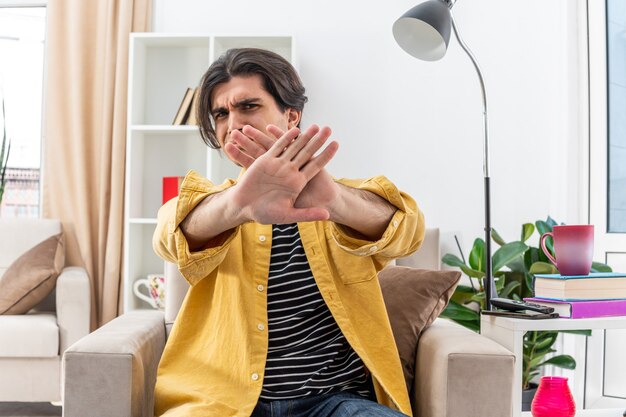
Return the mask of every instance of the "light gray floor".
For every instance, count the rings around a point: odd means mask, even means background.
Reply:
[[[54,406],[49,403],[30,403],[8,402],[0,402],[0,417],[39,417],[62,416],[62,408]]]

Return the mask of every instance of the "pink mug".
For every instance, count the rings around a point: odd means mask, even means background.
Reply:
[[[540,239],[541,248],[545,254],[556,267],[561,275],[588,275],[591,269],[593,253],[594,237],[594,225],[558,225],[553,227],[553,232],[548,232],[543,234]],[[553,238],[556,259],[550,253],[545,244],[545,240],[549,235]]]

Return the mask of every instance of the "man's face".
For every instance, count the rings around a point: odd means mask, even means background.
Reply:
[[[297,125],[300,119],[301,113],[289,108],[282,112],[275,100],[263,87],[263,82],[260,74],[246,77],[235,76],[230,81],[220,84],[213,90],[211,99],[212,107],[211,111],[215,124],[215,132],[222,149],[231,139],[231,133],[236,130],[241,130],[245,125],[249,125],[267,134],[266,128],[269,123],[275,125],[285,131]]]

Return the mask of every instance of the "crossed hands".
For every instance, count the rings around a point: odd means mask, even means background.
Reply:
[[[328,219],[341,190],[324,168],[334,156],[338,148],[338,143],[333,141],[317,155],[315,155],[329,138],[331,133],[330,128],[313,125],[302,132],[297,127],[284,132],[276,126],[268,125],[268,135],[250,126],[246,126],[240,131],[233,131],[229,142],[223,148],[232,161],[244,167],[246,171],[232,191],[233,202],[242,210],[242,216],[249,221],[254,221],[264,224],[278,224],[324,220]]]

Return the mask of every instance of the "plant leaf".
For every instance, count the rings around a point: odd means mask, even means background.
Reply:
[[[538,354],[545,354],[550,353],[555,351],[552,347],[556,341],[556,339],[557,335],[555,333],[554,337],[538,341],[536,346],[535,347],[535,353]]]
[[[537,253],[538,255],[538,260],[542,262],[549,263],[551,262],[542,249],[539,249]],[[547,246],[550,251],[550,249],[551,241],[547,239],[546,244]],[[550,253],[553,254],[553,253],[554,252]]]
[[[463,265],[465,265],[463,261],[455,255],[451,254],[447,254],[442,258],[442,262],[447,265],[455,267],[460,267]]]
[[[523,273],[525,270],[525,266],[522,258],[520,257],[519,257],[508,263],[506,265],[510,270],[514,272]]]
[[[506,244],[506,243],[504,240],[495,229],[492,228],[492,230],[491,234],[492,238],[498,245],[502,246]]]
[[[593,262],[592,265],[591,272],[612,272],[612,268],[609,266],[605,264],[597,262]]]
[[[523,242],[525,242],[531,237],[535,230],[535,226],[531,223],[526,223],[522,225],[521,240]]]
[[[542,221],[538,221],[535,223],[540,236],[553,230],[551,225],[546,222]],[[553,241],[551,238],[546,238],[545,243],[547,248],[550,252],[553,257],[554,253]],[[547,258],[543,252],[540,243],[538,245],[540,253],[540,258],[543,254],[543,260],[547,261]]]
[[[551,358],[537,365],[537,367],[548,365],[556,366],[562,368],[573,370],[576,366],[576,361],[572,356],[568,355],[559,355]]]
[[[544,357],[550,352],[541,353],[535,352],[535,355],[532,360],[529,361],[529,365],[528,365],[531,369],[539,367],[544,361]]]
[[[524,257],[524,262],[526,270],[528,271],[533,263],[539,261],[539,253],[538,248],[533,247],[531,246],[528,251],[525,252]]]
[[[499,279],[495,280],[495,286],[498,293],[504,288],[505,284],[505,279],[503,279],[504,275],[505,274],[498,276],[498,278]]]
[[[548,223],[544,221],[539,220],[535,222],[535,225],[537,230],[541,235],[548,232],[552,232],[553,230],[552,226]]]
[[[484,272],[485,270],[484,262],[485,252],[485,244],[484,240],[478,238],[474,240],[472,249],[469,255],[469,264],[471,268],[475,270]]]
[[[485,273],[484,272],[475,270],[464,265],[460,266],[461,270],[470,277],[482,279],[485,275]]]
[[[457,285],[457,287],[455,289],[455,293],[459,293],[474,294],[475,292],[474,288],[470,287],[472,286],[462,285]]]
[[[523,293],[524,295],[533,296],[534,294],[534,276],[529,273],[525,273],[525,277],[526,289],[528,290],[524,290]]]
[[[451,298],[455,302],[462,305],[467,303],[471,301],[473,296],[477,292],[474,288],[464,285],[458,285],[455,290]]]
[[[493,270],[497,271],[508,263],[512,261],[519,256],[521,256],[528,248],[528,246],[521,242],[510,242],[496,250],[493,256]]]
[[[536,331],[537,340],[542,340],[548,338],[556,338],[556,337],[558,333],[557,331]]]
[[[479,292],[471,297],[471,300],[480,304],[481,305],[483,305],[484,299],[485,301],[486,296],[484,292]]]
[[[548,214],[547,220],[546,218],[546,223],[552,228],[554,226],[559,224],[552,218]]]
[[[5,174],[6,174],[7,165],[11,147],[11,142],[9,139],[7,143],[6,127],[5,108],[4,101],[4,97],[2,97],[2,111],[3,133],[2,146],[0,152],[0,203],[2,200],[5,188],[6,180]]]
[[[565,333],[577,335],[591,336],[592,332],[591,330],[562,330],[559,332],[564,333]]]
[[[510,298],[509,294],[514,290],[522,285],[517,281],[512,281],[505,285],[503,289],[498,291],[499,295],[499,297],[508,298]]]
[[[479,332],[480,328],[480,317],[479,313],[466,307],[460,305],[451,301],[450,302],[444,311],[442,312],[441,317],[448,318],[462,325],[467,328],[476,332]]]
[[[540,351],[543,349],[547,348],[545,347],[550,347],[554,342],[554,340],[552,339],[544,339],[539,342],[534,346],[535,350]]]
[[[479,313],[455,302],[450,301],[448,305],[442,314],[444,316],[450,318],[455,321],[479,321],[480,317]]]
[[[553,274],[558,273],[558,271],[556,267],[550,263],[548,263],[539,261],[534,263],[533,263],[529,271],[530,274]]]

